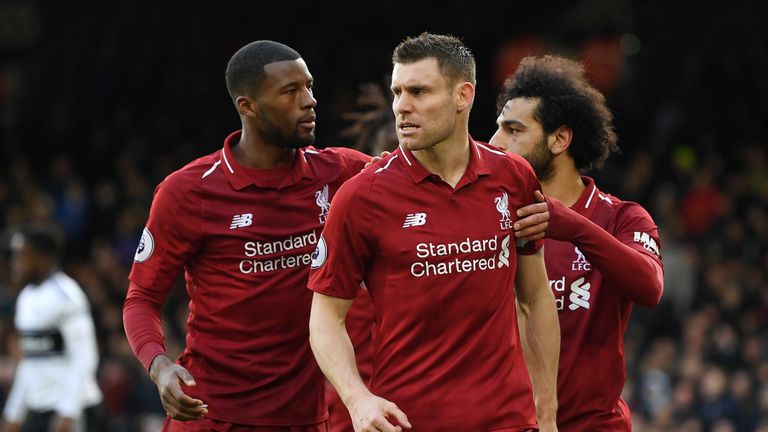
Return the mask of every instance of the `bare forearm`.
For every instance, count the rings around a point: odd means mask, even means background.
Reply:
[[[318,364],[338,393],[345,405],[349,406],[349,401],[361,395],[370,394],[361,378],[356,366],[354,350],[343,321],[327,317],[319,317],[313,313],[310,320],[310,343]]]
[[[526,304],[520,304],[520,329],[524,356],[531,378],[539,421],[554,421],[557,410],[557,404],[556,391],[560,344],[560,332],[556,306],[551,291],[548,290]]]

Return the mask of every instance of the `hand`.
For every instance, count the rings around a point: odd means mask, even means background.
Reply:
[[[375,156],[371,157],[371,160],[367,163],[366,163],[364,168],[367,168],[373,164],[377,162],[383,158],[391,154],[391,152],[387,151],[383,151],[380,156]]]
[[[537,202],[518,209],[516,213],[519,219],[514,225],[515,233],[515,237],[530,241],[538,240],[544,238],[549,225],[550,215],[548,204],[543,194],[539,191],[535,191],[535,198]]]
[[[71,432],[75,430],[75,424],[74,419],[67,417],[57,416],[54,417],[49,430],[52,432]]]
[[[195,386],[196,384],[191,374],[183,367],[170,361],[165,355],[159,355],[154,359],[150,368],[150,378],[157,386],[164,409],[172,419],[183,421],[202,419],[204,415],[208,413],[207,406],[201,400],[192,398],[185,394],[182,390],[182,384],[186,386]]]
[[[350,402],[348,408],[353,424],[355,432],[402,432],[403,428],[408,429],[412,427],[406,416],[394,403],[369,393],[368,394]],[[397,421],[398,425],[393,425],[389,420],[393,418]]]

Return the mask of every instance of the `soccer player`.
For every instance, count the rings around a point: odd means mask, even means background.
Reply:
[[[17,367],[13,385],[4,408],[5,431],[51,431],[55,432],[92,431],[104,431],[104,423],[102,394],[96,382],[96,373],[98,365],[98,352],[94,326],[87,297],[77,283],[61,271],[58,260],[59,248],[55,235],[47,229],[33,228],[14,234],[11,241],[13,277],[24,286],[16,302],[15,322],[22,358]]]
[[[546,236],[545,258],[549,281],[558,306],[562,342],[558,376],[558,427],[561,432],[631,431],[630,411],[620,396],[625,380],[623,338],[633,305],[654,306],[660,301],[663,288],[663,271],[657,227],[647,212],[638,204],[621,200],[598,189],[593,180],[581,173],[601,167],[610,153],[618,148],[610,112],[601,93],[587,82],[581,64],[559,57],[525,58],[507,82],[499,100],[498,128],[490,143],[524,156],[534,168],[548,197],[550,220]],[[530,209],[522,208],[518,212],[522,218]]]
[[[469,50],[455,37],[427,34],[404,40],[394,51],[392,85],[399,149],[340,187],[313,259],[309,286],[315,293],[310,320],[310,340],[318,363],[338,391],[358,431],[441,430],[470,431],[527,431],[538,427],[543,431],[556,431],[556,377],[559,337],[554,297],[548,288],[540,242],[515,243],[513,229],[515,209],[534,202],[534,192],[540,187],[533,171],[523,158],[496,150],[473,140],[468,134],[468,117],[474,99],[475,61]],[[368,390],[356,370],[354,354],[343,322],[363,280],[371,294],[375,309],[374,344],[374,369]],[[521,328],[517,326],[516,297],[521,306]]]
[[[312,93],[313,79],[303,59],[295,50],[274,41],[255,41],[237,51],[226,66],[226,86],[242,121],[242,129],[226,137],[222,150],[196,160],[168,176],[156,190],[149,218],[137,250],[124,309],[125,330],[134,351],[157,387],[168,415],[163,430],[322,431],[328,430],[324,390],[325,382],[308,345],[308,324],[312,295],[306,288],[310,262],[333,197],[342,182],[359,172],[370,157],[349,149],[317,150],[310,146],[314,141],[316,101]],[[166,356],[160,314],[165,298],[183,267],[190,300],[186,346],[176,365]]]

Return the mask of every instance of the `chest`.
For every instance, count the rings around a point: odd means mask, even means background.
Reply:
[[[316,245],[330,209],[331,201],[341,183],[340,178],[307,182],[278,190],[250,188],[207,197],[201,210],[204,233],[204,243],[201,249],[206,256],[222,256],[233,255],[246,258],[265,258],[311,252]]]
[[[545,260],[549,281],[549,285],[553,292],[561,319],[572,317],[576,319],[597,309],[619,301],[616,295],[603,287],[604,281],[601,272],[594,267],[588,256],[573,243],[548,239],[545,243]],[[610,233],[613,228],[610,218],[610,213],[603,211],[594,211],[589,219]]]
[[[418,185],[406,184],[386,189],[381,200],[373,204],[370,217],[377,228],[375,239],[377,252],[386,258],[391,268],[407,269],[411,277],[420,278],[460,273],[467,274],[491,271],[506,267],[514,269],[515,240],[512,227],[516,219],[515,212],[522,204],[521,193],[512,185],[506,185],[491,179],[483,179],[455,191],[447,185],[427,180]]]
[[[15,324],[18,330],[23,331],[30,331],[54,328],[58,326],[61,312],[61,304],[64,299],[48,290],[38,288],[34,290],[26,289],[22,293],[19,298],[16,305]]]

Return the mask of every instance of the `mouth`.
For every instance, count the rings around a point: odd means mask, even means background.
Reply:
[[[408,122],[402,122],[398,124],[398,130],[401,134],[405,136],[413,134],[418,131],[419,128],[420,130],[420,126],[414,123]]]
[[[310,130],[315,128],[316,124],[315,122],[316,118],[316,116],[314,115],[310,115],[300,120],[299,125],[305,128]]]

